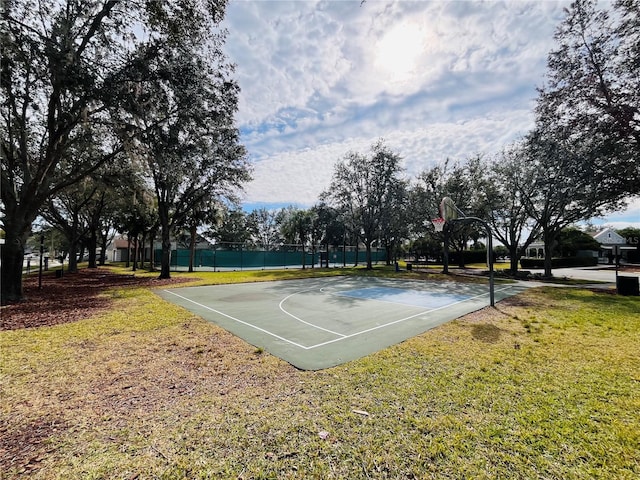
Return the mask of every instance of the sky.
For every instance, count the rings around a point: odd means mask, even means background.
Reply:
[[[536,89],[544,83],[547,53],[554,47],[553,35],[569,2],[552,0],[522,1],[439,0],[435,1],[335,0],[230,0],[224,25],[228,30],[225,52],[236,66],[236,77],[241,89],[236,120],[253,166],[253,181],[244,186],[243,205],[246,211],[262,207],[270,209],[291,205],[309,209],[330,185],[335,163],[351,152],[367,153],[373,143],[380,139],[401,157],[407,179],[448,159],[461,161],[478,154],[491,156],[532,129]],[[595,225],[606,223],[617,228],[640,225],[640,201],[634,201],[627,210],[592,220]]]

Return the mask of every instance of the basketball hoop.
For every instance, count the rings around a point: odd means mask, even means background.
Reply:
[[[442,218],[436,218],[431,221],[433,225],[436,232],[442,232],[445,224],[447,222]]]

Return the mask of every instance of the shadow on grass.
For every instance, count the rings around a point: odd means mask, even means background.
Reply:
[[[487,343],[495,343],[499,341],[502,333],[501,329],[491,324],[476,324],[478,325],[473,325],[471,333],[473,338],[481,341]]]

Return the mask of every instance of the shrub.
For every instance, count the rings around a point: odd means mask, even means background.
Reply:
[[[482,263],[486,262],[487,258],[487,251],[483,249],[484,250],[466,250],[462,251],[463,258],[465,264],[478,263]],[[459,252],[450,252],[449,256],[449,260],[450,264],[459,264]]]

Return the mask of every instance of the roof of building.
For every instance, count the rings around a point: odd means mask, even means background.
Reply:
[[[605,245],[626,244],[626,239],[620,235],[613,229],[609,227],[607,227],[602,230],[594,235],[593,234],[593,238],[600,243]]]

